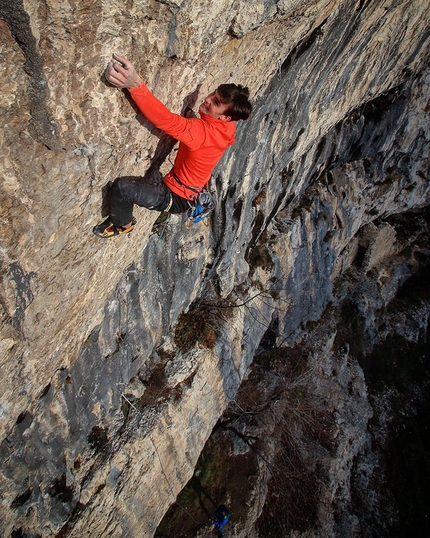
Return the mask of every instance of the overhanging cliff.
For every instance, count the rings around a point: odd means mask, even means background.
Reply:
[[[2,94],[2,175],[1,408],[1,530],[7,537],[18,531],[24,536],[152,536],[162,516],[191,475],[202,448],[219,416],[234,397],[268,327],[276,320],[279,339],[293,342],[309,320],[318,320],[332,297],[334,280],[344,274],[365,248],[364,269],[376,268],[387,304],[413,269],[391,271],[382,263],[408,248],[385,218],[428,205],[429,7],[423,2],[326,0],[201,2],[114,1],[36,2],[1,0]],[[133,107],[126,93],[106,85],[102,70],[115,50],[133,59],[154,94],[176,112],[194,104],[221,82],[234,81],[249,86],[255,106],[253,118],[239,126],[237,141],[215,171],[212,187],[219,202],[210,227],[182,228],[182,217],[173,216],[165,227],[153,225],[159,215],[137,208],[138,227],[129,237],[103,242],[91,235],[91,227],[100,221],[106,190],[116,176],[145,176],[153,182],[169,169],[176,150],[171,141],[149,125]],[[190,310],[187,322],[214,328],[211,345],[183,345],[184,319],[179,317],[196,299],[201,303]]]

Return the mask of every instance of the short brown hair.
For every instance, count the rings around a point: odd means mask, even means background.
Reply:
[[[223,104],[228,105],[228,109],[223,113],[227,116],[230,116],[233,121],[244,120],[248,119],[252,111],[252,105],[249,100],[249,88],[231,83],[227,84],[222,84],[217,88],[218,94]]]

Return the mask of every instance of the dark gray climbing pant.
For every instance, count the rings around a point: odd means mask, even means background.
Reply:
[[[115,179],[110,191],[111,219],[114,226],[118,227],[123,226],[131,222],[133,215],[133,204],[152,210],[164,211],[172,201],[169,213],[178,214],[186,212],[190,207],[187,200],[172,192],[164,183],[158,184],[151,184],[143,183],[139,178],[124,177]]]

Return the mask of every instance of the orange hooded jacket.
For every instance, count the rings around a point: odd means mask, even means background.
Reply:
[[[235,143],[236,126],[234,121],[222,121],[200,113],[201,118],[185,118],[168,110],[149,90],[144,83],[138,88],[129,90],[133,99],[143,114],[158,128],[162,130],[180,142],[177,154],[172,171],[165,176],[164,181],[171,191],[186,199],[192,199],[196,197],[196,192],[185,187],[185,185],[201,190],[209,181],[213,170],[227,148]],[[181,180],[182,186],[174,177],[174,173]]]

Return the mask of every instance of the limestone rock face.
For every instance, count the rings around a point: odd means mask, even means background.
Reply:
[[[379,269],[386,303],[411,271],[390,272],[388,258],[401,250],[400,240],[384,219],[391,215],[425,207],[429,201],[429,4],[425,2],[343,0],[163,1],[54,1],[0,0],[1,94],[1,268],[0,492],[0,532],[5,536],[153,536],[158,523],[193,472],[195,462],[218,417],[235,394],[272,319],[277,318],[281,339],[291,339],[308,320],[318,320],[330,300],[334,281],[351,266],[361,248],[367,249],[363,270]],[[136,207],[137,229],[129,236],[102,241],[91,234],[92,227],[106,215],[105,199],[109,183],[119,176],[142,176],[156,182],[169,170],[175,156],[174,142],[151,126],[134,107],[127,93],[109,86],[103,78],[103,69],[115,50],[131,58],[154,94],[174,112],[193,106],[220,83],[233,81],[249,86],[255,107],[252,118],[238,127],[237,141],[217,166],[211,186],[219,204],[209,226],[182,227],[182,216],[172,216],[166,225],[153,226],[159,215]],[[205,321],[216,328],[214,345],[180,347],[180,315],[197,299],[212,306],[190,311],[188,322]]]

